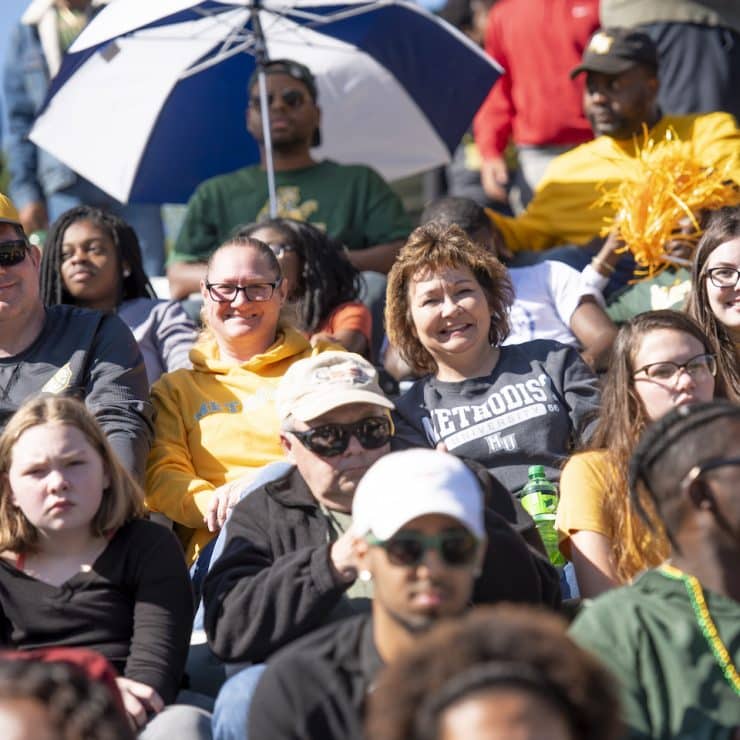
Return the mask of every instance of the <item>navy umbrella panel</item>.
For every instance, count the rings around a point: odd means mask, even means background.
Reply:
[[[64,61],[32,134],[33,140],[118,199],[133,202],[185,202],[202,180],[259,161],[257,145],[245,130],[246,84],[255,68],[254,41],[249,6],[235,2],[188,2],[184,0],[159,0],[157,13],[143,0],[117,0],[101,12],[79,38]],[[499,73],[497,68],[477,47],[443,21],[410,4],[398,2],[291,5],[265,2],[260,17],[270,58],[289,57],[308,65],[317,77],[322,118],[323,142],[315,156],[371,164],[390,180],[447,162]]]

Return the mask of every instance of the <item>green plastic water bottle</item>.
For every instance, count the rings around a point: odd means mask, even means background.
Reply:
[[[544,467],[540,465],[533,465],[528,468],[528,481],[518,495],[525,510],[532,516],[547,551],[550,561],[554,565],[565,565],[566,561],[558,547],[558,534],[555,528],[555,519],[559,498],[558,486],[546,478]]]

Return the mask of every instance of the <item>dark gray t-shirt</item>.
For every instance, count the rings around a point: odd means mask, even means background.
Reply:
[[[600,399],[597,379],[574,349],[550,340],[536,340],[522,344],[502,347],[499,361],[489,376],[444,383],[431,376],[419,380],[397,401],[395,417],[396,425],[395,448],[414,446],[434,446],[442,440],[451,454],[476,460],[483,464],[512,492],[516,492],[526,483],[528,466],[542,464],[550,480],[558,480],[561,467],[574,446],[589,436],[597,413]]]

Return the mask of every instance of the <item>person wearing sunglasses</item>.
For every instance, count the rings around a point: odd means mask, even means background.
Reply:
[[[296,328],[284,307],[287,291],[277,259],[270,247],[257,239],[234,237],[213,253],[201,281],[202,317],[205,329],[189,356],[194,367],[164,374],[152,387],[152,402],[156,411],[155,439],[147,466],[147,501],[149,508],[170,518],[176,525],[190,562],[194,562],[224,522],[229,508],[238,500],[240,492],[264,466],[283,458],[273,394],[280,379],[294,362],[335,346],[321,341],[315,348]]]
[[[277,216],[312,222],[348,248],[348,260],[360,271],[387,273],[411,226],[400,199],[377,172],[361,164],[344,165],[327,159],[317,160],[311,150],[321,142],[321,113],[316,79],[308,67],[289,59],[274,59],[265,64],[267,100],[278,206]],[[202,266],[218,243],[224,241],[241,225],[265,220],[270,214],[267,185],[262,114],[256,73],[248,80],[247,129],[259,147],[261,162],[202,182],[189,201],[183,225],[170,258],[167,271],[173,298],[184,298],[197,289]],[[376,278],[375,285],[385,284]]]
[[[653,739],[674,738],[740,740],[740,496],[740,405],[723,400],[675,408],[645,430],[630,459],[628,485],[633,505],[647,527],[664,530],[672,546],[669,560],[643,573],[634,582],[597,598],[577,616],[570,630],[572,638],[602,661],[621,684],[622,714],[629,738]]]
[[[740,285],[740,206],[729,206],[714,211],[708,218],[705,230],[695,251],[687,311],[703,329],[709,341],[721,373],[726,378],[728,397],[735,401],[740,401]]]
[[[621,327],[614,345],[610,366],[603,384],[602,404],[594,433],[588,448],[569,458],[560,478],[561,497],[556,520],[562,553],[573,562],[582,597],[593,597],[617,585],[629,582],[644,569],[660,564],[668,554],[669,544],[662,529],[649,530],[636,514],[628,495],[627,477],[629,460],[640,435],[647,425],[674,408],[724,396],[724,383],[706,335],[686,314],[664,310],[640,314]]]
[[[118,316],[67,305],[44,306],[39,285],[41,253],[37,247],[30,245],[23,230],[18,212],[10,200],[0,193],[0,428],[4,427],[10,417],[28,397],[42,393],[71,395],[83,401],[99,422],[124,466],[140,480],[143,476],[152,433],[152,410],[148,400],[148,384],[142,356],[131,332]]]
[[[501,600],[540,603],[545,600],[534,555],[501,518],[485,506],[483,493],[475,474],[459,459],[446,453],[419,449],[385,455],[368,470],[358,485],[352,504],[353,563],[359,582],[372,589],[371,611],[322,628],[281,652],[270,661],[256,686],[248,719],[248,736],[275,739],[321,738],[327,740],[360,737],[365,704],[378,672],[438,623],[460,617],[472,603],[488,603]]]
[[[312,344],[323,339],[337,342],[350,351],[369,356],[373,321],[369,310],[359,299],[362,284],[359,273],[346,257],[346,253],[341,244],[311,224],[290,218],[277,218],[249,225],[239,230],[240,235],[257,238],[269,244],[279,261],[284,279],[287,284],[288,300],[295,305],[300,328],[311,337]]]

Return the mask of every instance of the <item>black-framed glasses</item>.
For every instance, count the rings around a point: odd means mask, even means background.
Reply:
[[[301,443],[301,444],[312,452],[322,457],[333,457],[344,453],[348,447],[351,437],[355,436],[362,447],[366,449],[378,449],[388,443],[393,433],[393,427],[389,418],[385,416],[373,416],[351,423],[330,423],[321,425],[305,431],[290,431]]]
[[[300,90],[296,89],[284,89],[278,94],[282,102],[287,108],[295,110],[301,107],[306,101],[306,94]],[[258,112],[261,108],[261,100],[257,94],[250,98],[249,105]],[[268,108],[272,107],[276,97],[276,93],[267,93]]]
[[[717,375],[717,365],[715,355],[706,353],[691,358],[682,364],[669,361],[651,363],[636,370],[633,377],[643,372],[648,379],[664,383],[676,383],[681,373],[685,371],[695,380],[705,377]]]
[[[389,561],[396,565],[408,567],[418,566],[423,560],[427,550],[435,550],[446,565],[454,567],[460,567],[470,565],[475,559],[479,545],[479,540],[468,530],[460,528],[448,530],[436,535],[427,535],[411,530],[398,532],[387,540],[381,540],[369,533],[365,538],[369,545],[381,547],[386,551]]]
[[[279,259],[283,257],[287,253],[294,252],[298,252],[297,248],[293,245],[284,243],[269,243],[268,245],[275,256]]]
[[[740,278],[740,270],[731,267],[724,266],[707,269],[706,274],[714,286],[720,288],[735,288]]]
[[[240,285],[233,283],[215,283],[205,282],[206,287],[212,300],[219,303],[230,303],[235,300],[239,292],[243,292],[246,300],[250,302],[264,302],[271,299],[275,290],[280,284],[282,279],[276,281],[263,283],[255,283],[244,285]]]
[[[18,265],[25,259],[29,246],[25,239],[17,239],[0,242],[0,267],[8,267]]]

